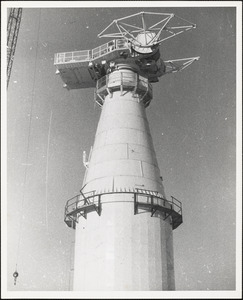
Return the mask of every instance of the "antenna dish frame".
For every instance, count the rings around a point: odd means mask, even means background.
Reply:
[[[176,59],[164,61],[166,68],[165,74],[173,73],[177,72],[181,72],[182,70],[186,68],[195,61],[199,60],[200,57],[198,56],[199,57],[184,58],[180,59]]]
[[[100,33],[98,35],[99,38],[103,37],[112,38],[124,38],[134,46],[132,47],[149,48],[154,47],[158,45],[162,42],[166,40],[182,33],[191,29],[196,28],[196,25],[172,13],[165,13],[145,12],[141,12],[132,15],[114,20]],[[148,27],[145,21],[145,17],[150,19],[155,16],[160,16],[163,18],[159,21]],[[170,21],[174,18],[178,20],[182,20],[186,24],[177,26],[169,26]],[[112,33],[108,33],[109,29],[115,25],[119,31]],[[147,37],[146,35],[148,32],[155,33],[154,37],[153,37],[147,41]],[[133,19],[139,15],[141,24],[134,25],[135,19]],[[144,34],[144,39],[145,43],[140,42],[137,37],[142,34]],[[162,32],[166,32],[170,35],[168,36],[162,37]],[[124,20],[128,20],[133,22],[133,24],[124,23]],[[136,36],[133,34],[139,34]]]

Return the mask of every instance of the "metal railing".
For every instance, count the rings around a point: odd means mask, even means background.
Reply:
[[[134,86],[136,83],[138,79],[138,75],[135,73],[128,72],[124,71],[120,71],[118,72],[113,72],[107,76],[109,76],[109,78],[108,85],[110,86],[120,84],[118,85],[129,86]]]
[[[118,49],[128,49],[129,47],[125,39],[118,39],[117,40],[113,40],[91,50],[87,50],[70,52],[56,53],[54,59],[54,64],[58,64],[74,62],[80,62],[91,61],[98,58],[103,56],[110,52],[114,51]]]
[[[171,201],[173,210],[178,213],[182,215],[182,206],[181,202],[177,199],[175,197],[171,196],[172,201],[171,199]]]
[[[65,208],[65,216],[66,216],[77,210],[81,207],[88,204],[94,204],[95,202],[95,191],[93,191],[86,193],[77,195],[67,201]]]
[[[148,106],[152,98],[152,87],[151,83],[149,83],[148,79],[136,73],[132,73],[124,71],[113,72],[110,74],[106,75],[96,81],[96,96],[97,94],[96,101],[102,106],[104,99],[108,93],[112,93],[115,90],[120,89],[122,92],[126,90],[132,90],[134,94],[139,94],[141,98],[141,102],[144,102],[146,108]]]
[[[116,73],[114,72],[110,74],[104,76],[98,80],[96,85],[97,91],[98,91],[103,88],[107,88],[108,85],[112,85],[114,84],[126,86],[134,86],[137,84],[139,88],[141,88],[145,90],[147,90],[147,89],[152,91],[152,86],[148,81],[148,79],[135,73],[133,75],[129,72],[123,71],[121,71]]]
[[[106,88],[107,86],[107,84],[109,76],[110,75],[106,75],[104,76],[98,80],[97,81],[96,85],[96,89],[99,90],[103,88]]]
[[[67,63],[73,62],[88,61],[91,59],[92,59],[91,52],[91,50],[85,50],[81,51],[68,52],[60,53],[56,53],[55,56],[54,60],[54,64]]]
[[[65,207],[65,214],[64,219],[66,223],[71,220],[74,222],[78,222],[79,215],[78,214],[82,211],[87,214],[87,212],[94,211],[100,211],[100,207],[102,200],[102,195],[113,194],[132,194],[134,199],[134,213],[137,214],[138,212],[138,208],[144,209],[148,211],[153,211],[152,216],[156,210],[162,211],[166,214],[166,218],[171,215],[172,221],[172,225],[173,229],[177,228],[182,222],[182,205],[180,201],[175,198],[171,196],[171,200],[168,200],[162,197],[158,192],[150,191],[151,190],[136,189],[136,191],[125,191],[115,192],[95,193],[95,191],[87,192],[89,193],[80,194],[68,200]],[[114,203],[117,201],[107,201],[106,199],[105,203]],[[89,209],[93,206],[93,209]]]
[[[175,198],[176,197],[171,196],[171,200],[168,200],[160,196],[159,195],[158,193],[151,191],[141,189],[137,189],[136,198],[137,202],[138,202],[141,204],[150,204],[155,206],[157,205],[163,207],[168,208],[176,212],[177,214],[182,215],[182,205],[180,201]]]

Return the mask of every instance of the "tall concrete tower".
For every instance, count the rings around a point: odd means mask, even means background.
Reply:
[[[165,74],[182,70],[199,57],[164,61],[160,57],[159,45],[165,40],[195,27],[195,25],[171,14],[141,12],[121,19],[115,20],[97,36],[114,38],[114,39],[92,50],[59,53],[55,54],[55,66],[67,89],[78,89],[95,87],[95,101],[101,106],[101,114],[93,146],[87,159],[85,152],[83,160],[86,171],[83,185],[78,195],[67,201],[65,209],[65,223],[76,230],[73,290],[80,291],[104,290],[109,291],[152,291],[175,290],[173,251],[173,232],[182,222],[182,209],[180,201],[172,197],[168,199],[165,193],[145,111],[152,99],[152,83],[158,82],[158,78]]]

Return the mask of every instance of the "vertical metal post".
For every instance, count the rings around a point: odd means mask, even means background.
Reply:
[[[123,72],[120,72],[121,80],[120,78],[121,82],[120,86],[121,96],[123,93]]]
[[[137,195],[138,194],[134,193],[134,215],[138,214],[137,213]]]
[[[101,213],[101,195],[98,195],[98,214],[100,217]]]

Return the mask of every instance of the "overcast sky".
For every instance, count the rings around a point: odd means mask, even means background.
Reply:
[[[61,78],[55,75],[54,53],[91,49],[108,41],[96,37],[114,19],[142,11],[173,13],[197,25],[195,29],[163,42],[160,49],[163,60],[200,56],[200,59],[182,72],[164,76],[153,87],[153,100],[146,110],[166,194],[174,196],[183,203],[183,224],[174,231],[174,254],[176,289],[183,291],[233,291],[236,287],[236,89],[236,7],[160,7],[164,2],[154,2],[152,6],[145,2],[147,7],[124,7],[127,2],[116,8],[103,7],[85,8],[24,8],[7,96],[7,255],[7,287],[9,291],[70,291],[72,254],[74,231],[67,227],[63,221],[64,207],[67,200],[79,193],[85,170],[82,161],[83,149],[88,153],[93,143],[101,109],[94,102],[94,89],[87,89],[68,91],[63,88]],[[12,280],[17,262],[19,276],[15,287]]]

